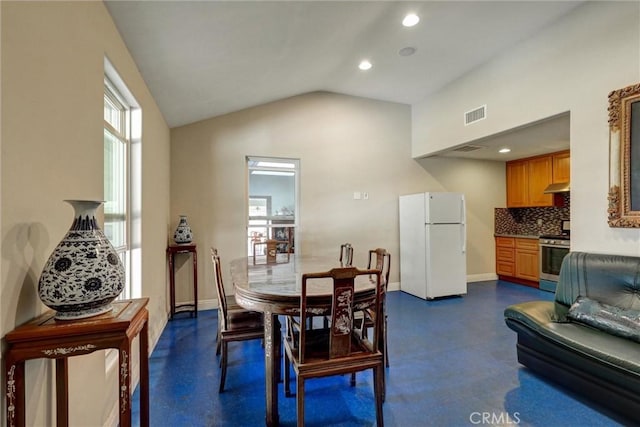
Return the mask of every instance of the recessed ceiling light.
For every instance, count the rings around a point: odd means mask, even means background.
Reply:
[[[368,70],[372,68],[372,64],[368,60],[365,60],[361,61],[358,67],[359,67],[359,69],[364,71]]]
[[[508,148],[503,148],[499,150],[499,153],[508,153],[512,150]]]
[[[420,19],[417,15],[412,13],[405,16],[402,22],[403,26],[407,27],[411,27],[416,25],[420,20]]]
[[[400,56],[409,56],[413,55],[416,51],[416,48],[412,47],[405,47],[401,49],[398,52]]]

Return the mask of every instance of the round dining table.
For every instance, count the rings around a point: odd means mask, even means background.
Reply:
[[[235,298],[238,304],[246,309],[262,312],[264,317],[265,380],[266,384],[266,426],[275,426],[279,425],[278,406],[278,384],[280,377],[281,347],[281,324],[278,319],[278,315],[296,315],[300,313],[301,280],[304,273],[324,272],[342,266],[337,258],[328,257],[291,255],[287,262],[287,257],[278,257],[276,263],[258,262],[254,264],[253,257],[245,257],[233,260],[231,264],[231,276],[235,291]],[[325,280],[315,280],[307,285],[307,300],[315,306],[326,305],[328,313],[331,305],[332,291],[331,278]],[[369,280],[366,275],[357,277],[355,283],[355,305],[370,300],[376,291],[375,281]]]

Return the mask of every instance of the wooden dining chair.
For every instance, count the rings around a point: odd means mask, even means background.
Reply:
[[[226,296],[222,275],[221,262],[216,248],[211,248],[211,256],[214,267],[214,275],[219,306],[218,311],[218,326],[216,355],[221,354],[220,367],[221,365],[221,375],[219,389],[219,393],[224,390],[228,360],[228,342],[243,341],[264,338],[264,318],[262,313],[253,311],[247,310],[237,305],[233,296]]]
[[[381,324],[375,319],[382,315],[381,296],[384,292],[380,271],[372,269],[360,270],[352,266],[348,267],[335,268],[327,272],[302,274],[300,313],[300,325],[305,325],[308,318],[327,311],[333,320],[329,328],[313,329],[301,328],[286,336],[284,344],[285,350],[285,395],[290,396],[290,364],[295,372],[297,381],[296,392],[298,427],[304,427],[305,381],[314,378],[346,374],[372,369],[373,376],[377,426],[383,426],[384,372],[384,356],[380,350],[378,341],[381,337],[380,328],[374,328],[371,340],[356,332],[353,323],[356,276],[368,275],[375,283],[377,291],[371,293],[366,303],[358,302],[370,308],[375,325]],[[328,286],[332,291],[331,308],[324,305],[314,305],[307,295],[309,282],[323,281],[313,286]]]
[[[341,245],[340,250],[339,261],[342,267],[343,266],[351,266],[353,261],[353,248],[351,244],[349,243],[345,243]]]
[[[353,260],[353,246],[349,243],[343,243],[340,248],[339,262],[341,267],[348,266],[352,266]],[[331,321],[330,315],[325,315],[327,316],[323,316],[323,327],[328,328]],[[309,318],[309,327],[313,329],[313,318]]]
[[[369,251],[369,255],[367,269],[373,269],[380,270],[384,289],[384,293],[381,300],[382,309],[384,314],[382,318],[384,322],[382,329],[383,336],[381,349],[385,357],[385,363],[386,367],[389,367],[389,358],[387,348],[387,331],[388,317],[386,307],[386,294],[389,281],[390,271],[391,255],[383,248],[377,248]],[[373,327],[372,320],[367,310],[363,310],[364,322],[362,333],[366,335],[368,329]]]
[[[379,320],[382,321],[381,328],[382,338],[380,341],[381,348],[380,349],[384,357],[386,367],[389,367],[388,343],[388,317],[386,307],[386,295],[389,279],[390,271],[391,255],[383,248],[377,248],[369,251],[369,255],[367,268],[381,271],[382,288],[385,290],[381,297],[382,315]],[[371,315],[370,309],[366,309],[356,313],[354,322],[356,326],[355,327],[364,337],[368,337],[368,330],[374,327],[375,318]],[[351,381],[351,385],[355,387],[356,379],[356,375],[352,372]]]

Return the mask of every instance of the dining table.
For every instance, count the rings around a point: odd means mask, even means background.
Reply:
[[[245,309],[262,312],[264,316],[264,334],[266,405],[266,426],[275,426],[279,425],[278,404],[278,384],[280,379],[281,353],[281,324],[277,316],[296,316],[300,314],[301,287],[302,275],[306,273],[323,272],[342,266],[337,258],[326,256],[291,255],[287,261],[286,257],[278,258],[276,263],[254,263],[251,256],[231,260],[231,275],[237,303]],[[328,312],[331,306],[332,292],[331,278],[325,280],[315,280],[309,283],[307,289],[307,300],[315,306],[325,306]],[[358,302],[370,300],[376,291],[376,282],[371,280],[366,275],[355,278],[355,306]]]

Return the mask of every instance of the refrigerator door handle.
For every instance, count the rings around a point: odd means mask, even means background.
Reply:
[[[461,226],[462,240],[461,238],[462,244],[462,253],[466,253],[466,207],[465,198],[463,194],[461,197]]]
[[[462,223],[460,227],[461,233],[462,248],[462,253],[466,253],[466,224]]]

